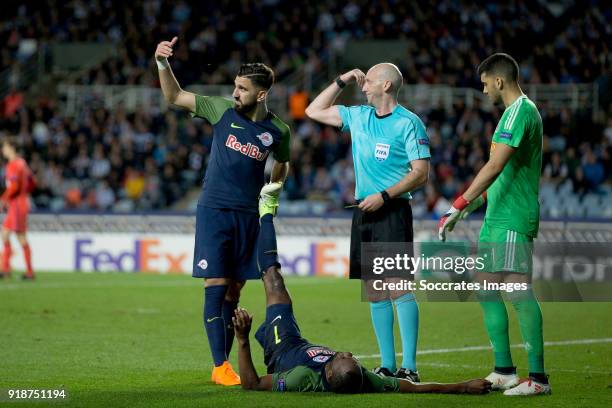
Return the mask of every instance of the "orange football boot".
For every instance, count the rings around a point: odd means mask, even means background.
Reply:
[[[212,373],[211,380],[216,384],[227,386],[232,386],[242,384],[240,378],[233,369],[229,361],[224,361],[223,365],[214,367]]]

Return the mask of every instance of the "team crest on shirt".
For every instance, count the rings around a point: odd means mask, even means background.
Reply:
[[[320,363],[324,363],[328,361],[332,356],[330,355],[321,355],[314,357],[312,360],[315,362]]]
[[[388,158],[390,149],[390,145],[388,144],[377,143],[375,149],[375,157],[377,161],[384,161]]]
[[[265,132],[256,136],[262,143],[265,147],[269,147],[273,143],[273,139],[272,135],[268,132]]]

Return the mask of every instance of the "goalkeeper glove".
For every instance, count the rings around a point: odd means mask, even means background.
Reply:
[[[259,214],[261,218],[266,214],[271,214],[274,216],[279,205],[279,196],[282,189],[283,183],[281,182],[272,182],[264,185],[260,192],[259,203]]]
[[[464,219],[472,212],[485,203],[486,199],[486,190],[484,193],[475,199],[469,202],[462,196],[456,199],[451,207],[444,216],[441,217],[438,224],[438,233],[440,241],[445,241],[446,237],[446,231],[451,232],[458,221]]]

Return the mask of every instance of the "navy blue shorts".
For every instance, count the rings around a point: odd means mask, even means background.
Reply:
[[[292,368],[299,364],[299,351],[307,342],[302,336],[290,304],[275,304],[266,307],[266,319],[258,329],[255,335],[256,340],[258,341],[264,350],[264,361],[268,369],[268,374],[284,371]]]
[[[259,216],[255,214],[227,209],[218,209],[197,205],[196,226],[193,271],[192,276],[199,278],[228,278],[240,281],[261,278],[261,274],[257,265],[257,242],[259,231]]]

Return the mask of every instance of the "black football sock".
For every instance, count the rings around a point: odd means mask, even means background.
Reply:
[[[507,375],[516,374],[516,367],[501,367],[495,366],[494,371],[499,374]]]
[[[530,378],[542,384],[548,384],[548,376],[544,373],[534,373],[530,372],[529,375]]]

